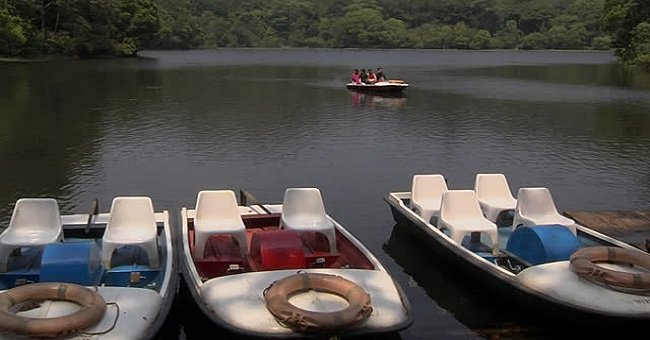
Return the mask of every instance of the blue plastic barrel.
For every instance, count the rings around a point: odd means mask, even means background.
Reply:
[[[81,241],[79,242],[62,242],[49,244],[45,247],[41,261],[41,265],[40,282],[62,282],[73,283],[83,285],[96,285],[100,282],[103,269],[98,247],[94,241]]]
[[[579,246],[577,238],[570,229],[562,225],[557,224],[547,225],[521,226],[514,231],[510,236],[506,246],[506,250],[533,265],[558,261],[569,260],[572,253],[576,251]]]

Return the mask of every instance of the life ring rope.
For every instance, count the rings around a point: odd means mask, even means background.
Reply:
[[[118,303],[116,302],[107,302],[106,305],[114,305],[116,309],[116,313],[115,318],[111,326],[107,329],[103,331],[93,332],[83,332],[83,334],[90,335],[101,335],[106,334],[113,330],[117,324],[117,322],[119,318],[120,312],[120,308]]]
[[[612,289],[625,292],[631,292],[637,294],[646,294],[650,293],[650,255],[628,249],[616,247],[608,247],[599,246],[595,247],[588,247],[582,248],[572,254],[570,258],[570,269],[579,276],[591,281],[602,284]],[[642,272],[631,272],[612,270],[599,265],[598,262],[607,262],[620,264],[633,265],[645,271]]]
[[[373,310],[369,294],[362,288],[355,283],[340,276],[320,273],[298,273],[273,282],[263,292],[268,310],[280,324],[291,329],[307,333],[328,332],[343,329],[358,323],[368,318]],[[290,303],[289,298],[295,294],[310,290],[335,294],[343,298],[348,302],[348,306],[344,309],[332,312],[318,312],[301,309]]]
[[[96,324],[102,319],[106,310],[106,303],[100,294],[96,291],[77,284],[56,282],[42,282],[18,286],[0,293],[0,330],[32,337],[58,337],[79,332]],[[11,312],[13,305],[36,300],[57,300],[75,302],[82,307],[73,313],[63,316],[48,318],[36,318],[21,316]]]

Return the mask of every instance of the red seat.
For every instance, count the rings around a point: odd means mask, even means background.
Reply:
[[[266,230],[264,231],[258,231],[253,234],[251,242],[251,257],[260,264],[260,270],[293,269],[298,269],[305,268],[306,264],[302,241],[298,232],[290,230]]]

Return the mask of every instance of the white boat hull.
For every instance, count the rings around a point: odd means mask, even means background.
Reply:
[[[536,301],[545,303],[542,309],[559,311],[563,315],[571,315],[583,317],[599,317],[603,320],[615,322],[626,321],[650,320],[650,296],[626,293],[600,285],[579,277],[569,267],[569,261],[552,262],[528,267],[518,273],[514,273],[488,260],[454,241],[434,225],[423,219],[403,202],[410,199],[410,192],[394,192],[389,194],[386,200],[389,204],[397,221],[403,217],[408,223],[407,228],[417,228],[437,244],[436,251],[445,254],[456,264],[460,265],[478,278],[491,281],[498,291],[508,295],[516,296],[522,301]],[[632,246],[582,226],[577,225],[578,231],[592,239],[609,245],[632,250],[643,256],[643,252]],[[504,249],[507,239],[500,235],[500,248]],[[611,264],[621,271],[630,270],[618,265]]]
[[[168,211],[155,213],[155,222],[163,226],[162,231],[158,238],[159,245],[163,254],[161,271],[165,273],[161,281],[153,287],[142,288],[136,287],[96,285],[87,287],[95,291],[106,301],[106,311],[101,319],[94,325],[75,334],[63,337],[65,339],[130,339],[137,340],[154,338],[166,319],[168,315],[177,292],[179,279],[177,263],[177,257],[173,250],[174,243],[170,224]],[[82,306],[69,301],[44,300],[33,308],[16,312],[17,316],[36,318],[52,318],[70,315],[79,310]],[[61,215],[63,226],[74,228],[85,227],[88,223],[89,216],[85,214]],[[93,227],[101,226],[107,223],[110,215],[105,213],[93,215],[92,220]],[[16,339],[18,335],[0,332],[0,339]]]
[[[252,334],[265,335],[284,336],[294,333],[290,328],[285,327],[278,323],[273,315],[268,311],[263,293],[276,280],[295,274],[296,270],[282,270],[280,271],[256,272],[222,277],[209,280],[200,286],[201,297],[207,309],[211,310],[222,322],[227,324],[232,328],[236,328]],[[311,269],[304,272],[333,274],[346,278],[360,285],[371,297],[373,311],[369,318],[358,325],[352,327],[347,331],[365,333],[380,329],[386,329],[406,322],[406,311],[394,306],[401,306],[403,303],[392,279],[389,275],[382,271],[346,269],[336,270],[325,270]]]
[[[97,287],[97,291],[107,303],[107,309],[101,320],[96,324],[80,333],[64,338],[67,339],[144,339],[153,337],[150,328],[163,306],[163,298],[154,291],[148,289],[116,287]],[[16,313],[18,316],[36,318],[53,318],[71,314],[80,309],[80,305],[70,302],[49,300],[42,303],[41,307]],[[15,339],[17,335],[9,334],[0,334],[1,339]]]
[[[560,261],[527,268],[516,275],[516,281],[544,295],[575,306],[596,311],[607,311],[608,313],[633,317],[649,317],[650,296],[641,296],[613,290],[603,286],[595,284],[579,277],[569,269],[569,261]]]
[[[218,325],[238,334],[266,338],[298,338],[312,335],[283,326],[267,309],[264,292],[275,281],[301,272],[330,274],[340,276],[357,284],[370,295],[373,311],[368,318],[358,324],[337,330],[335,335],[364,335],[395,332],[410,326],[413,321],[410,309],[410,304],[402,290],[380,263],[365,246],[337,222],[329,217],[335,226],[336,230],[352,243],[356,249],[362,253],[375,269],[331,268],[281,269],[262,271],[254,271],[202,279],[194,263],[189,245],[189,221],[193,219],[196,213],[194,209],[181,208],[183,252],[180,256],[182,273],[192,296],[205,315]],[[306,294],[299,293],[302,297],[290,298],[290,303],[300,308],[321,312],[335,311],[337,306],[344,308],[339,298],[332,298],[332,294],[314,293],[317,297],[312,298]],[[283,210],[281,205],[239,206],[241,215],[255,215],[278,214]]]

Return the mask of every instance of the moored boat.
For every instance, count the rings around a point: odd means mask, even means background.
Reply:
[[[396,332],[409,326],[413,321],[408,300],[402,290],[372,253],[346,229],[326,213],[319,190],[315,188],[289,188],[285,192],[282,204],[261,204],[244,191],[240,193],[240,204],[232,190],[205,190],[198,193],[195,208],[181,208],[183,250],[181,256],[183,278],[200,309],[216,324],[239,335],[273,338],[365,335]]]
[[[67,339],[145,339],[154,338],[166,319],[176,293],[179,278],[168,211],[155,212],[150,198],[145,196],[121,196],[114,199],[109,213],[98,213],[96,200],[90,214],[60,215],[58,202],[51,198],[25,198],[17,200],[10,223],[0,236],[0,338],[13,339],[17,337],[63,337]]]
[[[353,82],[345,84],[347,89],[365,93],[388,94],[401,94],[410,85],[402,80],[388,80],[386,81],[382,81],[371,84],[359,83],[358,84]]]
[[[520,306],[525,306],[534,314],[553,320],[570,320],[575,323],[582,322],[595,327],[635,323],[641,324],[650,320],[650,254],[630,245],[578,224],[557,211],[549,189],[545,187],[521,187],[514,198],[503,174],[477,174],[473,190],[449,189],[443,174],[425,174],[412,176],[411,191],[390,192],[386,199],[397,224],[425,238],[434,251],[475,280],[486,294],[499,293]]]

